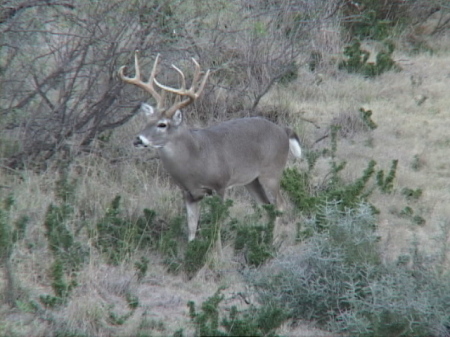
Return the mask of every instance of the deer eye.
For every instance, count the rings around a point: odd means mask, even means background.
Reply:
[[[167,123],[163,122],[159,122],[157,125],[158,128],[163,129],[167,128]]]

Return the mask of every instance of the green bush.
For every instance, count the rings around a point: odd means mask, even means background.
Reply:
[[[442,336],[450,322],[448,311],[450,307],[450,280],[448,276],[436,272],[436,267],[415,248],[411,254],[412,266],[405,263],[382,263],[377,243],[379,239],[376,233],[375,219],[370,207],[363,203],[353,210],[342,211],[336,202],[326,205],[323,211],[325,228],[318,229],[314,220],[309,223],[316,234],[306,240],[300,254],[287,255],[275,259],[271,266],[260,272],[253,272],[249,277],[250,282],[256,287],[262,304],[274,303],[284,309],[290,319],[316,321],[319,325],[335,332],[358,336]]]
[[[156,214],[153,210],[144,209],[144,214],[134,221],[124,216],[120,204],[121,200],[121,196],[117,195],[112,201],[109,208],[106,211],[104,217],[97,222],[96,227],[97,231],[96,244],[105,255],[109,263],[118,264],[125,259],[130,257],[130,254],[140,248],[146,247],[150,247],[155,244],[156,239],[153,234],[152,229]]]
[[[5,283],[4,294],[4,298],[10,306],[14,306],[16,303],[18,295],[18,281],[15,276],[14,266],[11,260],[12,255],[14,250],[15,244],[24,238],[27,225],[29,221],[29,217],[25,215],[21,216],[14,221],[10,212],[15,203],[14,195],[10,194],[3,201],[0,205],[0,267],[4,269]]]
[[[271,305],[269,305],[258,308],[251,306],[248,310],[239,311],[235,305],[228,309],[229,315],[223,315],[219,307],[224,297],[221,293],[221,288],[214,295],[201,304],[201,310],[197,312],[194,301],[188,302],[191,321],[195,324],[196,336],[269,336],[276,337],[275,330],[285,321],[286,316],[281,308]]]
[[[245,220],[236,225],[236,237],[234,246],[235,252],[243,252],[245,256],[247,264],[250,266],[258,267],[276,254],[276,248],[273,244],[273,235],[276,217],[280,215],[273,205],[265,205],[261,207],[267,214],[267,224],[260,224],[263,214],[255,206],[255,214],[249,218],[250,222]]]
[[[343,27],[354,37],[362,39],[365,38],[377,40],[382,40],[392,35],[394,28],[404,25],[411,22],[410,10],[416,1],[391,1],[369,0],[361,0],[357,2],[349,1],[344,2],[341,8],[344,18],[351,18],[351,20],[343,20]]]
[[[77,283],[76,278],[76,273],[87,259],[89,255],[89,250],[82,242],[77,239],[73,228],[69,225],[74,218],[75,201],[77,181],[75,180],[69,181],[67,171],[63,168],[60,173],[60,176],[55,185],[55,189],[56,201],[48,206],[44,220],[45,234],[47,241],[49,250],[53,256],[53,261],[49,273],[52,280],[51,285],[55,295],[41,295],[40,300],[46,307],[53,307],[64,303]]]
[[[369,203],[369,198],[376,188],[383,193],[391,193],[393,189],[398,161],[393,159],[390,168],[386,175],[383,170],[376,170],[376,163],[373,159],[369,161],[366,168],[362,173],[360,177],[351,182],[344,182],[340,175],[341,171],[345,168],[346,161],[338,161],[336,156],[337,148],[337,138],[339,127],[332,127],[330,132],[331,138],[330,149],[326,148],[320,152],[311,152],[306,155],[308,162],[308,171],[301,171],[294,167],[285,169],[281,182],[281,186],[288,194],[296,208],[307,218],[314,218],[318,227],[322,226],[323,211],[327,203],[334,202],[341,211],[355,208],[359,203],[364,202]],[[328,173],[320,186],[312,186],[311,179],[314,166],[320,156],[330,157],[330,168]],[[303,228],[299,233],[299,239],[304,239],[314,234],[308,230]],[[359,111],[362,113],[361,118],[365,118],[365,123],[369,123],[371,111]],[[372,212],[376,213],[379,211],[372,205]],[[371,126],[375,128],[376,124]]]
[[[357,73],[367,77],[376,77],[387,71],[392,70],[398,71],[401,69],[392,58],[392,55],[395,48],[394,44],[390,41],[384,42],[386,49],[387,50],[381,51],[377,54],[375,63],[369,63],[368,61],[370,54],[368,51],[361,49],[361,45],[360,41],[356,40],[350,45],[345,47],[344,52],[346,59],[339,63],[339,69],[343,69],[350,73]]]

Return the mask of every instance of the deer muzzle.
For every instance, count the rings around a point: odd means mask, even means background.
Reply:
[[[146,138],[141,136],[137,136],[135,140],[133,141],[133,145],[138,148],[144,147],[148,147],[149,146],[149,142]]]

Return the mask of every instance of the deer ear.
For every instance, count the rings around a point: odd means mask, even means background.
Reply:
[[[175,126],[179,126],[182,122],[183,121],[183,117],[181,111],[179,110],[177,110],[174,114],[172,118],[173,122]]]
[[[155,110],[151,105],[144,103],[142,103],[141,106],[141,110],[144,114],[147,117],[151,117],[155,115]]]

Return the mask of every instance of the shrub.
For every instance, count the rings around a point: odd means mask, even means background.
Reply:
[[[4,297],[7,303],[12,306],[15,304],[18,294],[17,289],[18,287],[13,266],[11,262],[11,258],[14,249],[15,243],[23,239],[25,235],[26,227],[29,220],[28,216],[24,215],[13,221],[10,212],[15,202],[14,196],[10,193],[3,201],[0,205],[0,267],[4,268],[5,278],[5,286]]]
[[[274,256],[276,252],[276,248],[273,244],[273,233],[275,226],[276,217],[280,214],[273,205],[265,205],[261,207],[266,211],[268,220],[266,224],[259,224],[263,214],[255,207],[255,213],[250,221],[254,223],[241,223],[236,226],[236,238],[234,246],[235,251],[244,253],[247,262],[249,266],[259,267],[266,261]]]
[[[195,325],[196,335],[201,336],[269,336],[276,337],[275,330],[284,322],[286,317],[283,311],[278,307],[271,305],[264,306],[260,308],[252,307],[246,310],[239,311],[235,305],[228,309],[229,314],[220,319],[221,313],[219,305],[225,297],[221,293],[221,288],[214,295],[201,304],[201,310],[197,312],[194,301],[188,302],[191,320]]]
[[[427,258],[422,255],[416,247],[411,252],[411,267],[403,262],[383,264],[380,258],[374,217],[370,207],[366,204],[361,204],[354,210],[342,211],[335,202],[325,206],[323,222],[326,226],[319,231],[314,221],[309,224],[317,233],[306,241],[300,254],[287,255],[275,259],[271,265],[261,272],[256,271],[249,275],[249,280],[257,289],[262,304],[273,303],[283,308],[291,319],[314,321],[320,325],[336,332],[362,336],[439,336],[447,334],[446,328],[450,322],[448,311],[450,303],[448,275],[439,274]]]
[[[378,40],[382,40],[388,37],[396,26],[404,24],[411,21],[409,10],[414,5],[415,1],[390,1],[368,0],[363,0],[356,2],[346,0],[341,8],[344,18],[343,25],[353,37],[360,38],[366,38]]]
[[[384,43],[387,50],[381,51],[377,54],[375,63],[370,63],[368,62],[370,54],[368,51],[361,49],[361,44],[357,39],[350,45],[344,48],[344,54],[345,58],[339,65],[339,69],[343,69],[350,73],[357,73],[367,77],[374,77],[380,75],[385,72],[391,70],[399,71],[401,69],[391,57],[395,47],[393,43],[388,41]]]
[[[143,247],[151,246],[155,241],[151,228],[155,219],[156,213],[152,210],[144,209],[143,215],[134,221],[123,215],[120,205],[121,196],[117,195],[112,201],[109,208],[106,211],[104,217],[97,222],[96,227],[97,231],[96,244],[105,255],[109,263],[118,264],[128,257],[137,249]]]
[[[351,182],[344,182],[339,173],[345,168],[346,162],[344,161],[339,162],[336,157],[337,147],[337,137],[339,128],[333,126],[330,131],[331,139],[330,148],[324,149],[321,153],[315,152],[307,154],[308,166],[308,171],[299,171],[296,167],[288,168],[284,171],[281,183],[281,187],[286,190],[293,203],[303,215],[309,218],[314,217],[316,223],[319,228],[322,226],[323,210],[326,209],[325,205],[330,202],[334,202],[341,211],[354,208],[361,202],[369,202],[369,198],[377,187],[383,193],[391,193],[393,189],[398,161],[393,159],[390,169],[387,174],[382,170],[376,170],[376,163],[373,159],[369,161],[366,168],[362,173],[360,177]],[[321,156],[330,156],[330,167],[329,172],[321,185],[313,188],[311,183],[312,171],[317,160]],[[299,234],[299,239],[303,239],[313,234],[307,230],[303,229]],[[361,111],[361,118],[365,118],[365,123],[369,122],[370,118],[369,111]],[[371,204],[373,213],[378,213],[377,209]],[[371,178],[376,177],[375,181]]]
[[[57,305],[63,304],[73,289],[77,284],[76,277],[76,273],[89,256],[89,250],[81,241],[77,240],[74,231],[69,225],[74,216],[74,207],[77,181],[69,181],[67,171],[63,168],[60,173],[60,178],[56,181],[55,188],[56,202],[49,205],[47,209],[44,222],[45,232],[49,250],[53,256],[53,261],[49,271],[49,274],[52,280],[51,285],[55,296],[49,295],[41,295],[40,300],[43,304],[49,307],[53,307]]]

